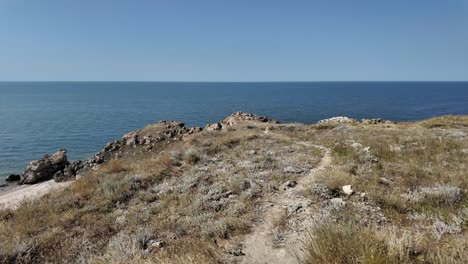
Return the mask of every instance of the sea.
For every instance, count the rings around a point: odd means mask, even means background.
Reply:
[[[12,173],[20,173],[30,160],[41,158],[45,153],[52,153],[62,148],[67,149],[70,160],[86,159],[101,149],[109,141],[119,138],[124,134],[160,120],[176,120],[185,122],[187,126],[201,126],[221,120],[230,114],[237,111],[249,112],[270,117],[285,122],[314,123],[321,119],[337,116],[346,116],[359,119],[364,118],[381,118],[396,121],[414,121],[447,114],[468,114],[468,82],[267,82],[243,83],[216,82],[37,82],[0,82],[0,178]]]

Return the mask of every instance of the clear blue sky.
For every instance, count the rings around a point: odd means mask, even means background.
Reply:
[[[148,1],[144,0],[0,0],[0,80],[79,80],[196,81],[335,81],[358,80],[468,80],[468,0],[325,0],[321,1],[227,0]]]

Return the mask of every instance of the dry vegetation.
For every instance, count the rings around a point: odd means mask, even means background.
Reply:
[[[367,217],[356,212],[356,207],[363,203],[354,196],[347,198],[347,214],[361,219],[358,221],[337,215],[337,223],[325,223],[311,230],[309,241],[305,246],[308,256],[303,259],[304,263],[465,263],[468,258],[468,201],[466,194],[468,187],[468,162],[467,117],[450,116],[430,119],[419,123],[375,127],[345,126],[314,135],[333,149],[335,168],[321,174],[317,181],[324,184],[331,190],[339,190],[342,185],[351,184],[357,192],[364,192],[369,203],[381,208],[385,218],[384,222],[361,221]]]
[[[299,256],[301,263],[464,263],[468,258],[468,201],[466,194],[468,187],[468,118],[450,116],[430,119],[422,122],[391,125],[264,125],[241,126],[224,131],[206,131],[192,136],[186,140],[172,141],[159,147],[158,151],[147,153],[139,152],[106,162],[99,169],[89,172],[63,191],[51,193],[38,200],[24,202],[17,210],[0,210],[0,263],[236,263],[241,257],[242,240],[262,214],[261,205],[280,190],[282,183],[304,176],[320,162],[322,153],[318,149],[297,144],[300,140],[326,146],[332,150],[333,167],[321,173],[316,179],[318,185],[306,194],[312,205],[309,209],[317,215],[303,216],[301,222],[311,218],[315,224],[304,233],[308,234],[304,246],[305,253]],[[295,218],[286,212],[275,219],[271,238],[281,245]],[[341,185],[352,184],[355,191],[367,194],[362,196],[358,194],[348,197],[341,193]],[[333,198],[341,198],[346,206],[329,207]],[[269,127],[269,133],[264,133],[265,126]]]
[[[25,202],[16,210],[2,210],[0,217],[0,263],[73,262],[102,263],[226,263],[232,255],[228,253],[237,249],[242,236],[248,232],[258,214],[256,207],[262,199],[277,191],[280,184],[287,180],[297,178],[300,174],[282,172],[283,168],[290,166],[300,166],[305,172],[320,160],[320,152],[315,148],[305,149],[286,139],[279,140],[264,134],[263,130],[250,127],[246,129],[231,129],[226,132],[205,132],[185,141],[175,141],[162,147],[155,153],[135,153],[111,160],[82,177],[68,188],[60,192],[51,193],[38,200]]]

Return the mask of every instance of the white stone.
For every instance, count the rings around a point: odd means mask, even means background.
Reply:
[[[343,192],[347,195],[352,195],[354,192],[351,185],[346,185],[342,187]]]

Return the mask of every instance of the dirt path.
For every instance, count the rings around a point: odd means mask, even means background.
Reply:
[[[32,199],[40,197],[44,195],[52,190],[59,189],[63,188],[69,185],[71,182],[58,183],[53,180],[49,180],[44,182],[32,185],[22,185],[7,191],[0,193],[0,208],[15,208],[25,199]]]
[[[308,175],[299,179],[295,188],[291,188],[278,193],[270,200],[273,204],[265,213],[263,217],[264,221],[260,223],[254,228],[252,233],[247,236],[244,242],[244,247],[243,251],[245,255],[241,263],[248,264],[293,264],[298,263],[297,256],[301,240],[305,232],[288,232],[285,235],[286,241],[279,245],[274,245],[272,234],[275,219],[291,206],[293,207],[299,205],[305,207],[308,203],[307,199],[300,194],[300,191],[306,189],[311,186],[317,173],[326,169],[332,163],[331,150],[323,146],[313,144],[306,142],[297,143],[305,146],[318,148],[325,152],[319,165],[311,170]]]

